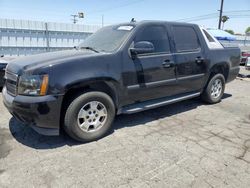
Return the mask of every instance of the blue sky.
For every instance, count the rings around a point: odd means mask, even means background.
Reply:
[[[104,24],[106,25],[116,23],[129,21],[133,16],[137,20],[165,20],[172,21],[209,14],[206,18],[210,18],[204,20],[202,16],[200,20],[195,19],[183,20],[199,24],[206,27],[215,28],[218,24],[217,11],[220,7],[220,0],[140,0],[0,0],[0,18],[4,18],[23,19],[69,23],[71,20],[70,15],[81,11],[85,13],[85,18],[78,23],[95,24],[101,24],[102,16],[104,14]],[[224,0],[224,8],[225,14],[231,17],[224,27],[224,29],[232,29],[237,32],[243,33],[248,25],[250,27],[250,0]],[[248,10],[246,11],[233,12],[231,11]]]

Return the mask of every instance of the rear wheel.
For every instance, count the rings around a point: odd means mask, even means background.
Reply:
[[[207,86],[201,96],[203,100],[204,101],[208,103],[212,104],[220,102],[222,97],[224,93],[225,87],[225,79],[223,75],[221,74],[215,74],[210,80]]]
[[[102,137],[107,133],[111,126],[115,115],[115,109],[114,104],[111,98],[106,94],[102,92],[87,92],[77,97],[71,102],[66,111],[64,121],[64,127],[67,133],[73,138],[79,141],[86,142],[96,140]]]

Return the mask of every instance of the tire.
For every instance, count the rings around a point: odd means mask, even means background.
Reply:
[[[206,103],[213,104],[220,102],[222,97],[224,93],[225,87],[225,79],[223,75],[221,74],[216,74],[212,76],[207,85],[201,96],[202,100],[206,102]],[[217,84],[217,88],[216,86]]]
[[[113,121],[115,116],[115,107],[112,99],[106,94],[102,92],[91,91],[83,94],[79,95],[73,99],[66,110],[65,114],[64,123],[64,128],[67,134],[74,139],[83,142],[88,142],[96,140],[101,138],[106,135],[111,127]]]

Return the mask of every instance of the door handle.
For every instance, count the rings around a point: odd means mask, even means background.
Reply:
[[[195,60],[196,63],[199,64],[203,62],[204,62],[204,58],[201,57],[197,57]]]
[[[174,61],[170,60],[165,60],[162,64],[163,67],[165,68],[169,68],[174,66]]]

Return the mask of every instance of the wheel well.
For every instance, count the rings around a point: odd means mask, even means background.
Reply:
[[[98,91],[103,92],[110,96],[112,99],[116,107],[117,103],[117,98],[115,92],[113,90],[107,83],[103,82],[93,82],[95,83],[90,83],[80,87],[74,87],[69,89],[64,96],[63,100],[63,104],[67,103],[67,101],[69,101],[73,99],[79,95],[87,91]]]
[[[210,78],[216,74],[220,73],[223,74],[223,75],[225,79],[226,80],[227,80],[229,72],[229,66],[225,63],[223,63],[221,64],[215,65],[211,68],[210,75],[209,81],[210,79]]]
[[[117,108],[118,100],[116,95],[114,91],[107,83],[103,82],[93,82],[95,83],[90,83],[80,87],[74,87],[69,89],[65,94],[63,98],[62,106],[61,111],[61,121],[60,123],[62,124],[64,120],[63,119],[63,118],[68,106],[72,101],[74,99],[78,96],[85,92],[90,91],[98,91],[103,92],[110,96],[112,99],[116,108]]]

